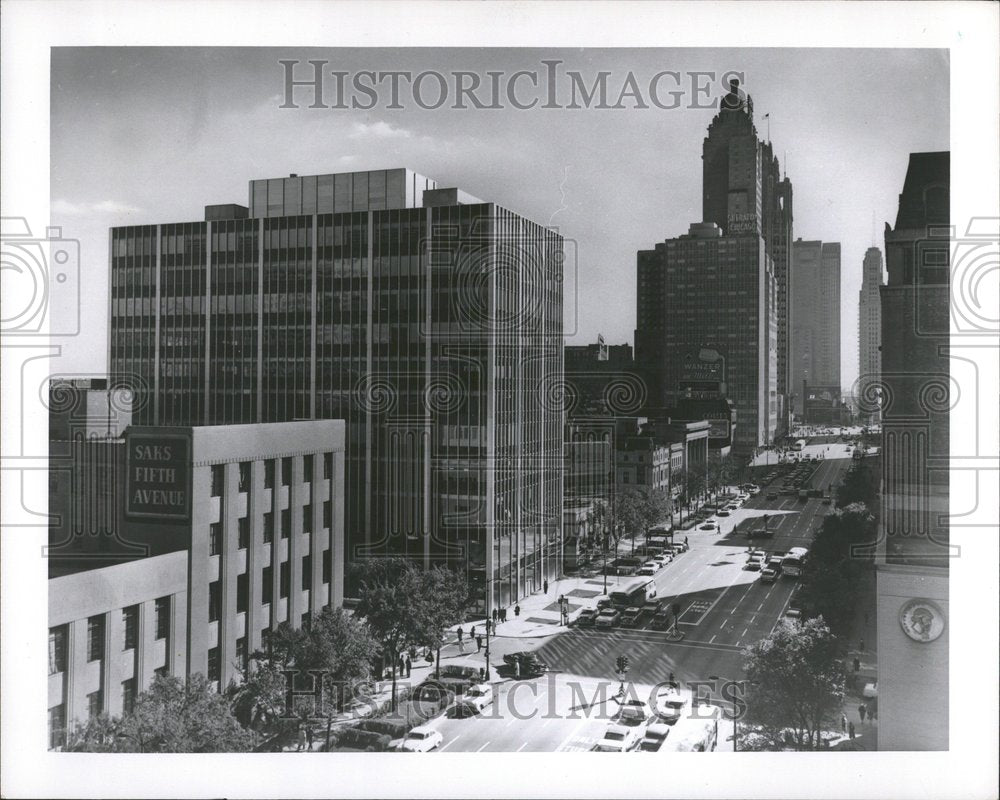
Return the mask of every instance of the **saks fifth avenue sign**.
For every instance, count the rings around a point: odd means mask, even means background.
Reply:
[[[191,498],[190,479],[191,475],[190,438],[182,435],[149,434],[136,432],[126,434],[127,455],[126,460],[127,475],[126,484],[126,515],[133,518],[179,520],[187,522],[190,518]]]

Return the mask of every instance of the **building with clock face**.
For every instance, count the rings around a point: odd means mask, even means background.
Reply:
[[[947,348],[949,337],[949,153],[911,153],[894,229],[886,225],[885,242],[888,282],[881,288],[882,333],[881,372],[878,384],[883,403],[881,539],[877,573],[878,676],[878,748],[882,750],[948,750],[949,561],[955,550],[949,546],[948,515],[949,483],[949,409],[951,405]]]

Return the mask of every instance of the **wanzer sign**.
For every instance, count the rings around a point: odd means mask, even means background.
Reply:
[[[131,432],[126,435],[127,498],[126,503],[126,515],[135,518],[173,519],[186,521],[190,520],[191,500],[191,439],[185,436]]]

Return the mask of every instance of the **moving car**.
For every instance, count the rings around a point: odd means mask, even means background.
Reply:
[[[597,609],[591,609],[587,608],[580,611],[577,616],[574,625],[580,627],[593,627],[598,616],[599,612]]]
[[[493,687],[487,683],[482,683],[470,687],[461,698],[459,705],[471,710],[480,712],[494,701]]]
[[[665,603],[658,608],[653,617],[651,623],[651,627],[655,630],[667,630],[670,626],[672,618],[672,613]]]
[[[751,556],[744,565],[743,569],[746,571],[761,571],[764,564],[763,558],[758,556]]]
[[[409,731],[399,746],[400,750],[406,752],[428,752],[437,748],[443,743],[443,736],[441,732],[429,726],[417,726]]]
[[[616,610],[612,608],[606,608],[600,612],[595,621],[596,627],[614,627],[619,623],[620,617],[620,613]]]
[[[617,724],[610,724],[606,730],[602,739],[597,742],[595,749],[602,752],[626,752],[634,748],[642,737],[638,729],[629,726]]]
[[[829,497],[825,497],[821,500],[821,504],[827,506],[831,505],[832,501],[833,500]]]
[[[647,562],[637,570],[636,574],[640,576],[650,576],[655,575],[660,566],[652,562]]]
[[[718,529],[718,524],[714,522],[707,522],[701,525],[700,525],[698,529],[704,531],[713,531]]]
[[[727,509],[723,509],[716,512],[718,517],[726,517],[730,516],[730,512]]]
[[[759,579],[764,583],[772,583],[777,580],[778,574],[774,569],[769,566],[765,566],[760,572],[760,576]]]
[[[533,652],[527,651],[521,651],[502,656],[505,664],[513,670],[517,670],[519,665],[519,673],[520,677],[536,677],[542,675],[548,670],[548,666]]]

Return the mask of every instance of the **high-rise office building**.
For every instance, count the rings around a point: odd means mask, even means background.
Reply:
[[[950,313],[949,257],[950,245],[950,160],[948,152],[911,153],[894,227],[885,226],[885,251],[888,281],[881,289],[883,418],[881,537],[877,562],[877,600],[879,704],[879,750],[948,750],[949,693],[941,689],[949,685],[948,577],[949,573],[949,411],[951,400],[949,359]]]
[[[134,381],[142,404],[137,421],[149,424],[207,424],[341,418],[347,421],[346,534],[348,563],[384,555],[401,555],[422,564],[443,563],[462,570],[482,611],[514,602],[560,572],[563,436],[561,409],[547,397],[545,382],[562,380],[562,239],[558,234],[494,204],[481,201],[404,169],[250,181],[248,206],[209,206],[201,222],[112,228],[110,368]]]
[[[804,417],[809,393],[834,398],[838,404],[841,393],[840,352],[840,277],[841,259],[840,244],[798,239],[793,243],[792,344],[793,409],[796,414]]]
[[[771,142],[760,138],[754,122],[752,97],[742,95],[738,81],[732,80],[730,93],[722,100],[720,110],[710,125],[703,146],[703,222],[713,222],[727,235],[756,231],[763,237],[766,254],[771,259],[777,292],[776,307],[777,329],[777,369],[778,435],[786,433],[790,414],[789,395],[796,390],[791,383],[790,335],[794,310],[791,305],[793,275],[790,267],[793,236],[793,194],[791,181],[781,173],[781,167]]]
[[[882,255],[878,247],[871,247],[866,252],[863,263],[862,285],[859,294],[858,319],[858,380],[854,394],[861,417],[865,423],[878,422],[880,418],[878,407],[881,393],[878,386],[881,374],[881,288],[884,284]]]
[[[637,252],[637,325],[635,336],[637,359],[650,385],[651,405],[670,408],[693,393],[728,398],[733,402],[738,420],[732,449],[743,456],[773,441],[778,431],[777,366],[777,284],[771,260],[758,229],[724,236],[716,223],[694,223],[686,235],[658,243],[654,249]]]

